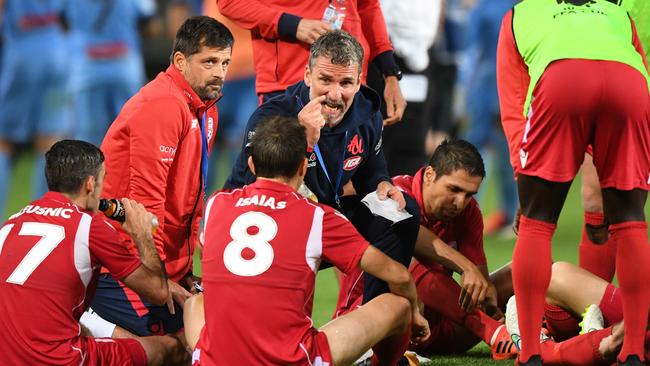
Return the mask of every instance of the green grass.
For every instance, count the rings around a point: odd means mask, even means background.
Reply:
[[[569,194],[556,231],[553,242],[553,259],[557,261],[561,260],[577,263],[577,248],[580,238],[581,228],[583,221],[582,208],[580,202],[579,181],[576,180]],[[336,281],[331,270],[326,270],[318,273],[313,319],[316,326],[322,325],[329,321],[333,313],[338,294]],[[29,202],[31,163],[34,155],[27,153],[20,156],[16,163],[16,173],[12,179],[11,192],[7,213],[14,213]],[[489,349],[481,343],[465,354],[452,357],[438,357],[425,365],[511,365],[513,361],[504,361],[496,362],[491,360]],[[515,240],[487,237],[484,243],[490,269],[495,269],[510,261]],[[485,202],[482,207],[484,213],[489,213],[494,207],[494,187],[488,185]],[[227,170],[224,161],[220,166],[221,177],[220,181],[226,180]],[[650,204],[646,204],[646,216],[650,218]],[[195,269],[200,273],[200,269],[198,265]],[[195,263],[200,265],[200,261],[196,259]]]

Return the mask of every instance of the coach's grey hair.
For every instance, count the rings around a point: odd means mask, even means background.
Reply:
[[[321,56],[325,56],[330,57],[331,62],[336,65],[348,66],[353,64],[357,64],[361,74],[364,57],[364,50],[360,43],[351,35],[344,31],[337,30],[326,33],[317,39],[311,47],[310,51],[309,68],[312,69],[315,59]]]

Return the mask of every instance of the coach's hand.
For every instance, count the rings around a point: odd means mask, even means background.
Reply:
[[[479,269],[474,264],[470,264],[463,271],[461,278],[461,291],[459,299],[459,304],[464,311],[469,312],[473,312],[479,304],[482,304],[485,299],[489,285],[487,281]]]
[[[402,191],[387,181],[383,181],[378,184],[376,191],[379,199],[382,200],[389,198],[397,202],[398,206],[398,210],[404,210],[406,203]]]
[[[121,201],[125,210],[125,221],[122,225],[123,229],[132,237],[136,238],[145,238],[151,235],[153,228],[152,224],[153,220],[153,215],[147,211],[142,204],[127,198],[122,198]]]
[[[410,340],[412,344],[417,345],[427,340],[430,336],[430,331],[428,321],[417,311],[412,318],[412,329],[411,340]]]
[[[299,21],[298,26],[296,32],[296,39],[309,45],[315,42],[319,37],[327,32],[332,30],[330,24],[321,20],[311,19],[306,19],[304,18]]]
[[[168,287],[170,295],[171,295],[167,302],[168,309],[171,314],[175,314],[174,302],[175,302],[182,307],[187,299],[193,295],[179,284],[175,282],[168,279]]]
[[[320,137],[320,132],[325,124],[325,120],[322,114],[322,103],[324,103],[326,99],[326,94],[313,99],[306,105],[302,109],[298,114],[298,120],[301,125],[305,127],[306,131],[308,147],[312,148],[315,147]]]

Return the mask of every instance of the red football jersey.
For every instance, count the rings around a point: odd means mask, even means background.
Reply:
[[[205,226],[205,240],[202,262],[206,324],[199,339],[200,365],[305,365],[312,335],[315,331],[310,312],[316,274],[321,260],[325,260],[347,273],[356,268],[368,244],[345,217],[330,207],[313,203],[285,184],[259,179],[255,183],[228,193],[218,193],[212,196],[206,205]]]
[[[101,265],[106,266],[116,278],[123,278],[135,270],[141,263],[139,259],[130,254],[115,230],[105,220],[101,214],[95,215],[77,206],[62,194],[55,192],[49,192],[12,216],[0,229],[0,315],[0,353],[3,365],[82,365],[86,357],[84,342],[80,339],[79,319],[93,294],[96,274]]]
[[[430,230],[446,243],[461,253],[476,265],[485,265],[487,262],[483,245],[483,223],[482,214],[476,201],[473,197],[468,204],[460,214],[449,221],[437,220],[432,221],[428,219],[424,211],[424,206],[422,194],[422,177],[424,169],[420,169],[414,176],[405,175],[393,177],[393,181],[396,186],[402,189],[416,199],[421,211],[421,224]]]

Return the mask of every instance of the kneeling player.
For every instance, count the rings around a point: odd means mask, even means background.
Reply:
[[[105,173],[102,153],[97,147],[82,141],[65,140],[55,143],[47,153],[45,170],[49,192],[14,215],[0,229],[0,330],[0,352],[3,364],[12,365],[161,365],[163,361],[182,362],[189,357],[177,339],[168,336],[133,339],[97,339],[81,335],[79,320],[94,292],[97,272],[102,265],[137,293],[156,303],[164,304],[169,296],[164,268],[154,246],[151,231],[151,216],[141,204],[126,199],[122,201],[126,211],[126,221],[123,227],[134,239],[141,258],[134,257],[121,241],[117,233],[97,211]]]
[[[407,330],[412,325],[413,342],[420,342],[429,337],[427,321],[418,312],[415,286],[406,268],[367,243],[344,217],[332,208],[303,199],[297,192],[307,168],[305,131],[295,119],[276,117],[262,122],[257,128],[251,144],[250,169],[258,176],[255,183],[228,193],[217,193],[210,198],[206,206],[204,251],[202,260],[205,310],[205,321],[193,357],[196,365],[307,365],[349,365],[371,347],[379,343],[375,351],[377,365],[394,365],[404,352],[409,340]],[[321,260],[326,260],[344,272],[360,267],[389,284],[391,292],[378,296],[357,310],[318,329],[313,327],[310,312],[316,274]],[[195,343],[202,322],[187,321],[185,330],[190,344]],[[201,317],[201,306],[194,306],[184,314]]]
[[[473,196],[478,190],[485,174],[482,158],[474,146],[464,140],[452,140],[443,142],[435,151],[427,167],[421,169],[413,176],[404,175],[393,178],[395,185],[414,197],[420,207],[421,221],[415,251],[416,259],[409,268],[416,282],[418,296],[425,306],[424,314],[429,322],[432,335],[426,343],[411,348],[419,354],[426,356],[464,352],[482,340],[492,348],[492,357],[497,360],[514,357],[517,352],[502,322],[503,314],[500,308],[512,293],[509,265],[489,276],[483,245],[483,227],[482,214]],[[339,298],[337,316],[346,312],[360,304],[359,290],[360,274],[344,277]],[[452,272],[461,273],[461,286],[452,277]]]

